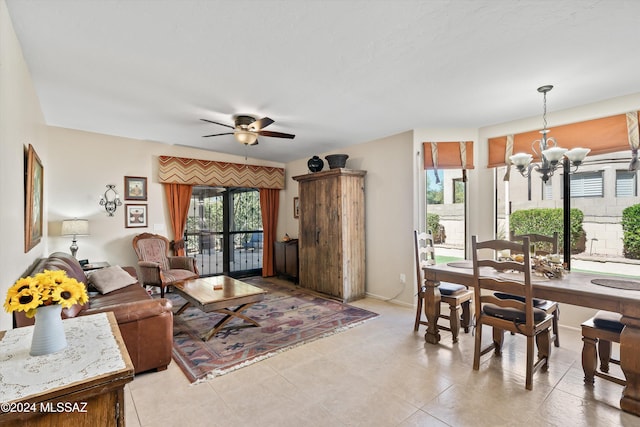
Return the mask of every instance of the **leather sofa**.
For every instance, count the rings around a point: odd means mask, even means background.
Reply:
[[[125,344],[135,369],[135,374],[154,369],[159,371],[166,369],[171,360],[173,340],[173,315],[171,302],[165,298],[153,299],[140,284],[135,283],[105,294],[98,294],[91,292],[88,303],[81,305],[77,304],[68,309],[63,309],[63,318],[94,314],[104,312],[113,311]],[[57,252],[36,262],[25,274],[31,276],[44,270],[65,270],[68,276],[87,284],[88,279],[78,261],[70,255],[62,252]],[[23,312],[14,312],[15,327],[20,327],[33,324],[34,319],[27,318]],[[131,266],[123,269],[137,280],[136,270]]]

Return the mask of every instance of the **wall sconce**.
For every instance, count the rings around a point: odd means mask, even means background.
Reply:
[[[107,189],[104,194],[100,196],[99,204],[104,207],[109,216],[114,216],[117,207],[122,205],[119,195],[115,189],[115,185],[111,184],[106,185]]]
[[[71,253],[73,257],[77,257],[76,256],[78,249],[76,238],[78,236],[85,236],[89,235],[89,224],[88,220],[84,219],[79,219],[76,218],[72,219],[63,220],[62,224],[61,233],[62,236],[73,236],[72,241],[70,248]]]

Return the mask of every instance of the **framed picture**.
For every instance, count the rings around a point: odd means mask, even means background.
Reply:
[[[43,166],[40,159],[31,144],[29,144],[26,159],[25,205],[25,239],[24,252],[26,253],[39,243],[42,237],[43,229]]]
[[[299,218],[300,207],[299,204],[299,197],[294,197],[293,202],[293,214],[294,218]]]
[[[147,227],[147,205],[137,204],[125,204],[125,227],[128,228]]]
[[[125,200],[134,200],[147,201],[147,177],[139,177],[125,176],[124,188],[125,190]]]

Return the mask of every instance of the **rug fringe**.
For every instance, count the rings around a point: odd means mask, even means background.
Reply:
[[[198,379],[190,384],[193,386],[210,380],[229,373],[267,359],[287,351],[318,340],[324,338],[346,331],[362,324],[370,320],[377,319],[379,315],[373,317],[349,324],[336,329],[332,331],[286,347],[277,350],[263,355],[261,355],[225,369],[215,369],[208,373],[205,377]]]

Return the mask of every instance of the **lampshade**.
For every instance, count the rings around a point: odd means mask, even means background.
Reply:
[[[88,220],[84,219],[66,219],[68,220],[63,220],[62,224],[61,235],[65,236],[70,235],[78,236],[79,235],[89,235],[89,225]]]
[[[527,166],[531,163],[532,159],[532,155],[527,153],[517,153],[517,154],[510,156],[510,160],[515,166],[520,167],[520,166],[525,167]]]
[[[581,148],[577,147],[572,149],[565,153],[565,154],[570,161],[575,164],[579,164],[585,159],[587,155],[591,150],[588,148]]]
[[[542,151],[542,153],[544,157],[548,161],[552,163],[556,163],[561,160],[564,155],[567,151],[568,150],[560,147],[552,147]]]
[[[257,138],[258,135],[255,133],[243,130],[238,130],[234,132],[234,135],[237,141],[243,144],[248,145],[252,145],[256,142]]]

